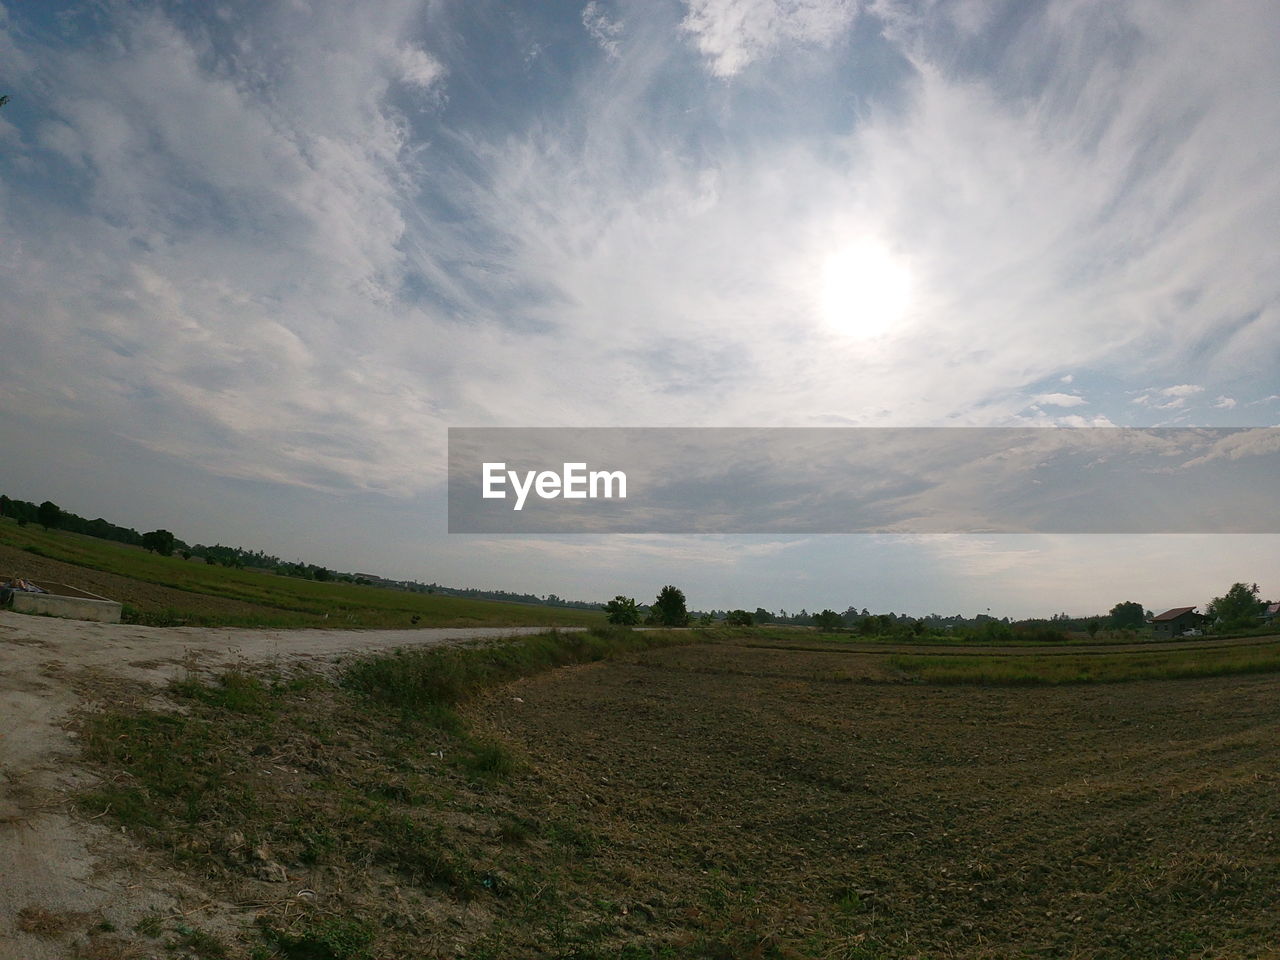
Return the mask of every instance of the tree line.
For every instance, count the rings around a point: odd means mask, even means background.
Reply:
[[[964,616],[877,614],[850,604],[842,613],[827,608],[819,612],[755,609],[688,611],[685,593],[672,584],[662,587],[652,605],[639,605],[635,599],[619,595],[607,603],[566,600],[554,594],[540,595],[501,590],[463,588],[334,572],[325,567],[300,561],[287,562],[268,553],[221,545],[189,545],[165,529],[142,532],[97,518],[90,521],[47,500],[40,504],[0,495],[0,517],[12,518],[20,525],[31,523],[140,547],[163,556],[203,559],[208,564],[241,569],[255,569],[298,578],[369,585],[421,593],[587,609],[604,609],[609,622],[622,625],[646,624],[673,627],[719,623],[738,626],[772,624],[813,627],[826,632],[848,631],[867,636],[959,636],[988,641],[1017,639],[1062,640],[1070,633],[1086,632],[1095,637],[1102,630],[1136,632],[1152,619],[1153,612],[1134,600],[1117,603],[1105,616],[1073,617],[1061,612],[1046,619],[1012,620],[980,614],[968,619]],[[1219,631],[1237,631],[1257,626],[1268,602],[1261,600],[1258,584],[1236,583],[1207,605],[1205,619]]]
[[[717,623],[733,626],[748,626],[770,624],[813,627],[822,632],[849,632],[863,636],[915,638],[925,636],[960,637],[984,642],[1021,641],[1064,642],[1073,634],[1086,633],[1095,638],[1104,628],[1116,634],[1134,637],[1153,619],[1154,613],[1136,601],[1120,601],[1105,615],[1073,617],[1061,612],[1047,619],[1033,618],[1014,621],[982,614],[971,618],[933,614],[918,618],[894,613],[873,614],[866,608],[849,607],[842,613],[827,608],[815,614],[804,610],[791,615],[784,609],[775,614],[759,606],[753,613],[742,609],[689,612],[684,592],[672,584],[663,587],[653,603],[645,607],[629,596],[619,595],[604,605],[608,622],[619,625],[708,626]],[[1267,603],[1259,598],[1259,586],[1236,583],[1222,596],[1211,600],[1204,619],[1218,632],[1234,632],[1260,626]]]

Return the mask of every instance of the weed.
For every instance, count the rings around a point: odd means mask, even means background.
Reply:
[[[215,684],[206,684],[189,674],[185,680],[175,681],[172,687],[174,693],[187,698],[197,699],[211,706],[239,713],[263,713],[269,705],[270,691],[261,679],[238,668],[232,668],[220,675]]]
[[[188,950],[201,960],[221,960],[227,956],[227,949],[217,937],[202,930],[181,925],[177,930],[179,936],[175,946]]]
[[[507,747],[495,741],[485,741],[471,744],[469,752],[463,755],[462,763],[465,769],[473,775],[490,780],[502,778],[510,775],[519,767],[515,758]]]
[[[405,649],[357,658],[344,671],[341,683],[377,702],[427,716],[465,701],[484,688],[562,665],[596,661],[625,652],[689,642],[700,638],[658,631],[637,632],[615,627],[596,627],[584,632],[562,633],[555,630],[494,644]]]
[[[369,925],[360,921],[337,917],[327,917],[308,925],[301,931],[297,933],[268,928],[267,935],[282,955],[290,960],[370,960],[372,954],[370,949],[374,938],[373,932]]]
[[[149,915],[142,918],[135,924],[134,929],[137,933],[150,938],[158,938],[163,931],[163,919],[157,915]]]

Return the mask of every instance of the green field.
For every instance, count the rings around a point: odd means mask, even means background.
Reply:
[[[313,581],[156,555],[136,547],[59,531],[45,531],[33,524],[21,527],[6,519],[0,522],[0,575],[21,575],[31,579],[64,582],[125,603],[125,620],[156,625],[406,628],[413,626],[581,626],[604,623],[603,612],[597,611],[426,594],[361,585]]]
[[[1049,685],[1175,679],[1280,672],[1280,643],[1273,642],[1220,648],[1095,654],[999,656],[893,655],[888,658],[889,664],[911,679],[928,684]]]

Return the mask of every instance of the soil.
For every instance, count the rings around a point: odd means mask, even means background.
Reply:
[[[569,669],[521,681],[491,698],[486,710],[494,726],[527,756],[530,773],[513,788],[533,819],[576,816],[583,830],[599,838],[598,850],[582,867],[584,896],[630,906],[638,939],[655,942],[691,931],[723,943],[724,955],[879,957],[1280,957],[1280,679],[1264,676],[1045,688],[936,687],[875,682],[878,658],[855,655],[837,672],[828,653],[767,650],[724,644],[654,651],[626,661]]]
[[[903,682],[881,655],[723,642],[663,649],[546,673],[492,690],[465,711],[479,733],[499,738],[522,762],[507,779],[457,791],[449,810],[492,850],[498,887],[507,873],[537,880],[526,899],[486,893],[465,904],[475,936],[438,947],[415,956],[735,958],[739,957],[900,958],[1280,958],[1280,675],[1050,687],[933,686]],[[67,797],[90,781],[66,726],[76,711],[109,696],[113,685],[161,685],[194,661],[209,666],[301,658],[324,663],[341,651],[515,633],[511,630],[297,631],[138,627],[0,615],[0,959],[83,957],[174,956],[153,940],[148,953],[122,936],[143,916],[186,919],[216,934],[245,912],[107,824],[75,812]],[[515,813],[521,834],[500,835]]]

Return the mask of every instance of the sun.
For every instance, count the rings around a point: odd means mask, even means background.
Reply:
[[[869,339],[883,335],[900,323],[906,313],[911,297],[911,277],[908,269],[881,244],[869,241],[845,247],[829,255],[823,263],[820,306],[822,318],[833,331],[852,338]]]

